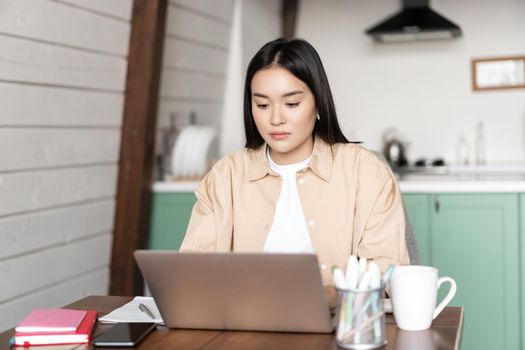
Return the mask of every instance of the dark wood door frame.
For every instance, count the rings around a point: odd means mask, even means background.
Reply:
[[[121,132],[121,145],[115,219],[110,274],[110,294],[126,296],[139,295],[143,294],[143,280],[134,260],[133,253],[136,249],[146,248],[149,231],[151,187],[153,180],[154,148],[157,112],[165,26],[167,10],[167,0],[134,0],[128,59],[128,64],[123,122]],[[287,38],[293,38],[295,31],[299,0],[282,0],[282,35]]]
[[[282,0],[281,9],[282,36],[287,39],[291,39],[294,38],[296,30],[297,14],[298,14],[299,0]]]
[[[121,132],[121,144],[115,219],[110,274],[110,295],[141,295],[143,291],[143,281],[133,258],[134,250],[146,247],[149,228],[151,185],[153,181],[153,163],[157,108],[167,5],[167,0],[134,0],[129,51],[123,122]]]

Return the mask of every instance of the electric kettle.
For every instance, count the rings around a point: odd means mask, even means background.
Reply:
[[[386,159],[392,168],[404,167],[408,166],[408,161],[406,155],[406,145],[397,134],[397,130],[393,128],[389,128],[384,132],[383,137],[383,154]]]

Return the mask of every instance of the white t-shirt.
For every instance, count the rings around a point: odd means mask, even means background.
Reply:
[[[297,172],[307,167],[312,157],[298,163],[286,165],[279,165],[274,162],[267,151],[267,156],[269,163],[271,169],[282,177],[282,185],[280,195],[277,202],[275,214],[272,226],[267,237],[264,248],[264,252],[269,253],[314,253],[306,222],[297,190],[296,177]]]

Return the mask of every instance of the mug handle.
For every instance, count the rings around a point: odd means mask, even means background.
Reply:
[[[450,283],[450,289],[447,295],[446,296],[436,308],[434,311],[433,315],[433,319],[435,319],[448,304],[451,301],[455,294],[457,289],[455,280],[449,277],[441,277],[438,279],[437,288],[438,290],[443,283],[448,282]]]

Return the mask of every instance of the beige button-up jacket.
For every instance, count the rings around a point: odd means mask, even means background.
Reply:
[[[383,271],[391,264],[409,264],[409,259],[405,238],[405,220],[401,197],[395,177],[387,165],[371,152],[356,144],[340,144],[330,145],[316,137],[310,165],[305,169],[297,173],[297,186],[312,244],[321,266],[321,274],[325,285],[332,284],[330,268],[334,264],[344,269],[347,259],[351,254],[375,260]],[[269,168],[264,146],[257,150],[242,150],[225,157],[216,164],[199,184],[196,193],[197,199],[185,237],[180,251],[219,252],[263,252],[266,239],[272,224],[281,186],[281,178]]]

